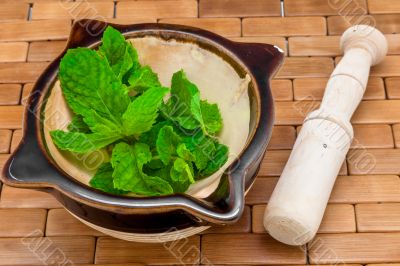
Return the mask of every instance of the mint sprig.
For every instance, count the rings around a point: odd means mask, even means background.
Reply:
[[[50,132],[53,141],[59,149],[77,153],[86,153],[102,150],[110,153],[111,161],[102,163],[90,182],[91,187],[113,194],[134,193],[138,195],[154,196],[185,192],[189,186],[197,180],[210,175],[219,169],[228,160],[228,147],[218,142],[216,137],[223,127],[223,122],[218,106],[201,99],[197,86],[189,80],[183,70],[173,73],[171,89],[162,86],[156,73],[148,66],[143,66],[139,63],[137,51],[125,37],[118,31],[109,26],[103,34],[102,43],[97,51],[87,48],[70,49],[62,59],[60,65],[59,77],[64,97],[74,116],[68,127],[68,131],[56,130]],[[170,93],[169,100],[163,100]]]

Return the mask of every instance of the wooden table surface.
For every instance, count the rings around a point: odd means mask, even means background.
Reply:
[[[23,103],[37,77],[51,60],[63,49],[73,20],[84,17],[99,18],[121,23],[158,22],[185,24],[205,28],[237,41],[263,42],[276,44],[286,51],[288,58],[272,83],[273,92],[276,102],[276,124],[268,151],[255,184],[246,199],[247,205],[242,219],[233,226],[213,229],[182,242],[180,252],[172,252],[170,246],[126,242],[103,235],[83,225],[68,214],[55,199],[44,193],[2,186],[0,202],[0,265],[49,265],[59,262],[90,265],[95,264],[141,265],[152,264],[238,264],[242,265],[259,264],[375,264],[400,263],[400,19],[400,0],[283,0],[255,0],[149,0],[127,1],[97,0],[69,2],[57,0],[0,0],[0,167],[20,141]],[[263,231],[262,220],[264,208],[288,157],[305,114],[318,106],[327,80],[341,54],[338,46],[340,34],[351,24],[361,22],[373,23],[386,34],[389,42],[389,54],[381,65],[373,68],[364,99],[352,119],[355,130],[355,141],[338,178],[318,235],[313,243],[303,247],[290,247],[276,242]],[[372,158],[374,165],[366,176],[362,160],[356,158]]]

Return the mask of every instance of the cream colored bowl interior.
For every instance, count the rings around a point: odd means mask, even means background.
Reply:
[[[139,60],[142,65],[149,65],[159,76],[161,83],[165,86],[170,86],[172,74],[183,68],[189,79],[197,85],[201,93],[201,98],[213,103],[218,103],[223,119],[224,124],[223,129],[219,136],[221,142],[228,146],[230,150],[229,159],[221,169],[212,175],[191,185],[187,193],[195,197],[202,198],[207,196],[215,190],[223,172],[243,150],[249,135],[250,113],[250,105],[248,89],[250,79],[248,74],[243,80],[230,64],[217,55],[194,44],[171,40],[167,41],[156,37],[131,38],[130,40],[139,53]],[[66,129],[71,119],[71,113],[64,99],[59,82],[57,81],[51,91],[44,112],[44,135],[48,150],[60,168],[72,177],[87,185],[96,170],[94,166],[98,166],[100,161],[107,159],[107,152],[101,152],[82,155],[58,150],[52,142],[49,132],[56,129]]]

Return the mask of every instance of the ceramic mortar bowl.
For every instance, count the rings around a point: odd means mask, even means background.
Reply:
[[[64,100],[57,76],[60,60],[68,49],[79,47],[95,48],[100,44],[102,34],[108,23],[92,20],[81,20],[74,24],[67,46],[63,53],[51,63],[37,81],[26,104],[22,142],[5,165],[3,170],[2,181],[10,186],[40,190],[53,194],[70,213],[86,224],[109,235],[127,240],[145,242],[162,242],[189,236],[207,229],[210,225],[235,223],[240,217],[244,207],[244,196],[254,181],[271,135],[274,118],[273,102],[269,85],[270,79],[282,62],[284,56],[280,49],[272,45],[251,43],[236,43],[208,31],[185,26],[161,24],[110,25],[122,32],[132,43],[138,51],[139,61],[143,64],[150,65],[158,75],[162,84],[168,86],[173,72],[183,68],[187,74],[188,78],[198,85],[202,98],[219,104],[225,125],[219,139],[230,148],[229,160],[220,171],[192,185],[186,193],[157,197],[120,196],[107,194],[89,187],[88,182],[99,164],[99,159],[104,160],[105,153],[93,153],[86,155],[79,155],[61,151],[55,147],[49,136],[49,131],[56,129],[65,129],[71,118],[71,114]]]

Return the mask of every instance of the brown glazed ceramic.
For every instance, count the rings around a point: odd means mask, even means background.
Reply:
[[[208,225],[233,223],[239,219],[244,207],[244,195],[254,181],[271,135],[274,119],[273,101],[270,89],[269,81],[282,62],[284,57],[282,51],[273,45],[252,43],[236,43],[208,31],[186,26],[160,24],[110,25],[122,32],[127,38],[134,37],[154,36],[167,40],[174,39],[178,41],[193,43],[217,55],[230,64],[242,79],[247,73],[251,79],[248,91],[250,102],[250,135],[246,145],[239,158],[232,163],[220,180],[218,188],[207,198],[200,199],[184,194],[156,197],[137,197],[119,196],[103,193],[79,182],[60,169],[49,153],[44,141],[42,123],[44,104],[57,78],[60,60],[68,49],[79,47],[96,47],[100,42],[103,31],[108,23],[91,20],[81,20],[74,24],[67,46],[63,53],[51,63],[37,81],[29,98],[25,112],[23,136],[21,143],[5,165],[3,170],[2,181],[10,186],[35,189],[53,194],[69,212],[92,227],[118,237],[114,232],[142,235],[148,234],[153,236],[173,229],[184,232],[191,228],[193,234]]]

